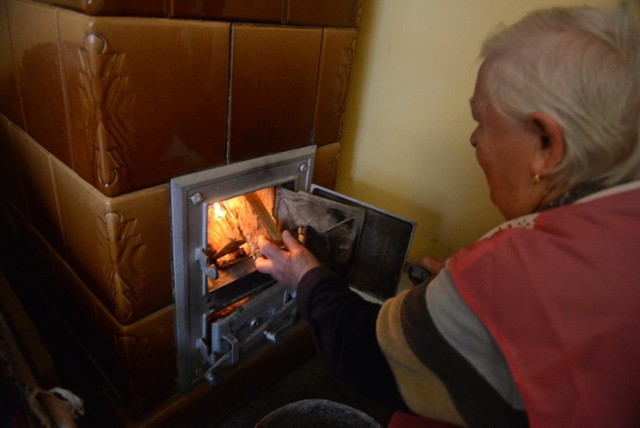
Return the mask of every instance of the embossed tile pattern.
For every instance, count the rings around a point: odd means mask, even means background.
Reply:
[[[166,185],[150,188],[113,198],[106,197],[88,184],[59,161],[53,161],[53,172],[59,203],[69,264],[103,304],[121,324],[129,324],[172,302],[172,287],[168,189]]]
[[[175,393],[175,348],[171,261],[168,180],[173,176],[316,143],[318,147],[313,181],[325,187],[334,188],[340,149],[339,141],[361,1],[343,0],[183,0],[97,1],[79,0],[0,0],[0,178],[3,182],[0,197],[9,201],[24,239],[25,256],[34,259],[33,272],[91,350],[134,415],[144,413]],[[261,24],[236,24],[218,21],[252,20]],[[114,15],[143,16],[148,18],[119,18]]]
[[[337,173],[338,163],[341,147],[340,143],[335,143],[323,146],[317,148],[313,174],[313,183],[326,188],[333,189],[335,188]]]
[[[340,141],[343,121],[347,103],[348,87],[352,62],[355,49],[357,32],[353,29],[324,29],[323,34],[323,43],[314,119],[314,142],[319,146]]]
[[[112,196],[162,183],[171,177],[222,164],[226,158],[226,120],[229,26],[225,23],[133,18],[125,20],[114,18],[89,19],[84,15],[65,11],[60,13],[60,33],[73,141],[73,168],[84,178],[105,194]]]

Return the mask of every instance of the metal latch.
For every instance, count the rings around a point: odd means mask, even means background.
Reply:
[[[217,268],[210,258],[209,251],[205,248],[196,249],[196,253],[195,257],[198,262],[201,269],[205,275],[213,280],[218,279],[218,272]]]

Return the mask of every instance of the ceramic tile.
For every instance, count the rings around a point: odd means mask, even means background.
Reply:
[[[326,188],[334,189],[336,184],[338,161],[341,148],[340,142],[322,146],[317,148],[314,164],[313,179],[312,178],[313,183]]]
[[[110,259],[100,251],[99,243],[101,238],[97,226],[99,215],[108,209],[109,198],[103,195],[70,170],[69,167],[58,161],[54,161],[52,165],[53,179],[57,193],[65,247],[65,252],[61,252],[66,260],[81,279],[92,291],[98,299],[109,301],[110,294],[102,274],[102,267],[110,265]]]
[[[100,339],[94,353],[108,379],[121,397],[123,403],[135,417],[146,413],[177,392],[177,372],[175,336],[174,332],[175,310],[172,305],[158,311],[131,325],[123,326],[117,323],[103,306],[98,304],[98,326],[95,333]]]
[[[169,178],[222,164],[226,159],[226,118],[229,42],[229,23],[161,19],[88,17],[71,11],[61,11],[59,15],[61,47],[73,145],[73,169],[107,196],[114,196],[166,182]]]
[[[109,251],[113,260],[110,275],[114,280],[113,299],[116,318],[122,323],[128,323],[172,302],[172,258],[169,195],[168,186],[164,185],[112,198],[109,213],[105,212],[100,220],[99,225],[105,238],[103,251]]]
[[[171,16],[180,17],[221,20],[243,21],[258,22],[281,22],[283,18],[284,0],[236,0],[232,1],[224,0],[171,0],[172,5]]]
[[[23,131],[16,127],[11,127],[11,134],[18,173],[20,186],[25,204],[25,215],[41,234],[46,237],[54,248],[61,250],[63,246],[61,225],[54,186],[52,181],[50,160],[52,156]]]
[[[338,142],[340,138],[347,101],[350,74],[356,42],[357,31],[353,29],[325,29],[323,33],[323,44],[314,117],[314,141],[318,146]]]
[[[321,37],[321,29],[291,28],[244,25],[233,25],[233,42],[230,114],[230,161],[245,160],[310,144],[314,98],[317,76]]]
[[[51,251],[51,247],[44,236],[39,232],[27,218],[18,213],[16,217],[19,236],[23,260],[29,268],[29,274],[32,279],[40,283],[50,283],[52,275],[52,267],[50,255]]]
[[[4,115],[20,126],[24,127],[24,122],[21,109],[18,89],[16,79],[16,71],[13,57],[12,46],[10,38],[9,23],[7,4],[7,0],[0,0],[0,98],[0,114]]]
[[[98,1],[90,0],[37,0],[37,1],[72,9],[91,15],[131,16],[142,16],[167,17],[166,4],[167,0],[137,0],[133,1],[125,0],[102,0]]]
[[[61,256],[56,251],[51,251],[52,273],[48,281],[42,283],[41,287],[56,307],[72,330],[85,345],[90,347],[95,346],[95,342],[101,340],[95,333],[97,328],[96,309],[97,302],[95,297]]]
[[[24,212],[26,210],[20,189],[17,162],[13,147],[12,132],[12,125],[6,117],[0,115],[0,198],[2,198]]]
[[[360,19],[361,11],[363,0],[288,0],[287,23],[292,24],[300,24],[326,26],[353,27],[357,27]]]
[[[67,130],[57,42],[55,9],[45,5],[19,0],[7,0],[15,65],[17,72],[19,92],[23,103],[25,128],[30,135],[51,153],[68,164],[70,157],[67,135]]]
[[[168,189],[166,185],[147,189],[114,198],[106,197],[60,162],[55,162],[53,167],[69,264],[87,286],[120,323],[128,324],[172,302],[172,297]]]

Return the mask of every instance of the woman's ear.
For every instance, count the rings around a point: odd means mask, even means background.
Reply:
[[[564,155],[565,149],[565,143],[562,129],[557,121],[551,116],[545,113],[537,111],[531,114],[528,119],[528,125],[531,133],[536,140],[536,152],[531,166],[533,174],[538,174],[544,177],[550,174],[554,167],[560,162]]]

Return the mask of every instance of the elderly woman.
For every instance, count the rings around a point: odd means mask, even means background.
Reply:
[[[314,256],[286,232],[283,239],[289,251],[282,251],[266,240],[261,241],[263,257],[256,260],[257,269],[298,290],[299,311],[312,327],[318,349],[338,376],[381,399],[420,415],[463,425],[500,426],[623,427],[640,426],[640,181],[640,33],[638,22],[623,8],[613,11],[585,7],[539,11],[487,38],[482,49],[482,62],[470,105],[477,126],[469,139],[489,184],[491,199],[508,221],[468,247],[457,252],[444,265],[425,257],[420,263],[437,274],[434,279],[386,301],[381,307],[365,302],[349,290],[344,280],[318,263]]]

